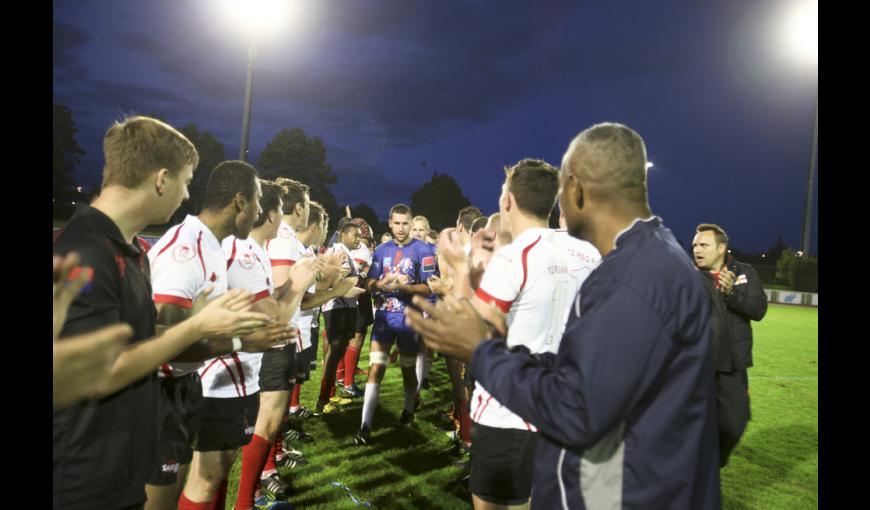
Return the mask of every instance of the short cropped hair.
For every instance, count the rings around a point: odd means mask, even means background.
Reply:
[[[421,215],[417,215],[412,219],[412,223],[416,222],[420,222],[425,223],[426,227],[429,228],[430,224],[429,225],[429,220],[424,216]]]
[[[388,219],[391,220],[394,214],[398,214],[412,216],[411,208],[404,204],[400,203],[395,205],[390,209]]]
[[[724,230],[717,224],[704,223],[697,226],[696,233],[707,231],[713,231],[717,244],[728,244],[729,239],[727,235]]]
[[[292,214],[296,205],[302,203],[304,206],[305,195],[310,192],[310,187],[296,180],[283,177],[278,177],[275,181],[278,185],[283,186],[287,191],[283,199],[283,214]]]
[[[252,200],[255,193],[258,175],[257,171],[252,165],[240,160],[220,162],[211,172],[206,190],[206,194],[203,206],[203,210],[219,211],[231,203],[237,193],[242,192],[247,199]]]
[[[479,230],[485,227],[488,221],[488,217],[482,216],[473,221],[470,233],[473,234]]]
[[[262,194],[260,201],[262,212],[253,225],[254,229],[264,225],[268,217],[268,212],[278,210],[282,195],[286,192],[286,188],[280,186],[273,181],[260,179]]]
[[[326,214],[324,209],[319,203],[311,200],[309,204],[310,210],[307,228],[314,224],[318,224],[324,220]]]
[[[547,219],[550,215],[555,204],[559,186],[559,172],[556,168],[541,160],[531,159],[524,159],[510,167],[505,168],[507,190],[512,193],[520,210],[539,219]]]
[[[462,225],[466,232],[470,232],[474,221],[483,215],[479,208],[472,206],[468,206],[461,209],[458,214],[458,223]]]
[[[128,188],[134,188],[143,183],[148,176],[164,168],[173,176],[178,174],[184,166],[190,164],[195,170],[199,162],[199,155],[193,143],[181,133],[171,126],[161,121],[146,116],[134,116],[112,125],[106,132],[103,142],[103,151],[105,160],[102,187],[117,185]]]

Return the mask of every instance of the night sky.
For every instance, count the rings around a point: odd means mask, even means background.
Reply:
[[[259,44],[255,74],[249,161],[256,164],[261,151],[280,129],[298,126],[325,141],[328,162],[339,179],[332,189],[339,205],[367,203],[384,219],[391,204],[404,201],[435,172],[452,174],[471,201],[486,213],[495,212],[504,167],[526,157],[542,158],[558,166],[570,140],[583,129],[604,120],[625,123],[643,135],[653,167],[649,175],[650,205],[684,244],[689,243],[699,222],[722,224],[736,249],[760,253],[781,236],[795,250],[800,245],[817,79],[815,70],[786,59],[776,32],[792,1],[731,0],[714,2],[440,1],[306,1],[306,10],[285,33]],[[71,108],[78,129],[77,142],[86,152],[75,171],[78,185],[98,186],[102,167],[101,139],[112,122],[131,114],[156,114],[178,128],[191,122],[224,142],[228,160],[239,157],[248,40],[223,17],[214,0],[54,1],[53,100]],[[818,254],[818,199],[814,201],[811,253]]]

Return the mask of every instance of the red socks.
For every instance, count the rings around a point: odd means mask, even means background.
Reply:
[[[301,382],[297,382],[294,386],[293,391],[292,389],[290,408],[296,408],[300,407],[299,399],[301,386]]]
[[[461,440],[467,444],[471,444],[471,421],[468,406],[468,401],[464,399],[457,403],[459,413],[460,427],[459,434]]]
[[[187,498],[182,492],[178,503],[177,510],[208,510],[212,502],[207,502],[197,503],[192,501]]]
[[[344,380],[345,376],[345,362],[344,358],[343,358],[338,361],[336,372],[336,376],[335,380],[340,381]]]
[[[273,442],[269,445],[269,448],[264,465],[260,472],[268,472],[272,471],[277,470],[276,462],[276,457],[277,451],[279,447],[278,444],[280,440],[280,437]],[[260,474],[258,471],[258,475]]]
[[[242,448],[242,466],[238,492],[235,508],[240,509],[248,509],[254,507],[255,492],[260,480],[260,475],[268,459],[273,458],[271,454],[274,447],[273,443],[258,435],[254,434],[249,444]],[[222,485],[225,495],[226,489],[226,481]],[[223,505],[217,508],[224,509]]]
[[[228,481],[227,479],[224,479],[219,487],[217,492],[215,496],[209,504],[206,510],[224,510],[226,506],[226,496]]]
[[[353,346],[348,346],[343,361],[345,369],[344,384],[346,388],[354,384],[354,379],[360,355],[360,349]]]

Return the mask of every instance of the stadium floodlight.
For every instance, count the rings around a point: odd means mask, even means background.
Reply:
[[[795,60],[812,67],[818,61],[818,4],[816,0],[804,0],[797,3],[785,18],[781,28],[784,46],[792,55]]]
[[[285,29],[293,22],[299,22],[301,11],[301,0],[221,0],[220,4],[226,18],[241,30],[249,40],[248,63],[241,143],[239,160],[247,161],[254,67],[256,59],[257,42],[264,37],[273,36]]]

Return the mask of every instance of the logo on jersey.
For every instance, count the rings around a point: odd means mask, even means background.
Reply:
[[[249,269],[253,268],[256,260],[256,255],[252,252],[246,252],[241,255],[239,259],[239,263],[243,269]]]
[[[254,433],[254,426],[250,426],[245,428],[245,434],[248,435],[253,435]]]
[[[175,459],[168,459],[167,463],[163,464],[161,467],[161,471],[165,473],[178,473],[179,467],[179,462]]]
[[[278,235],[283,238],[288,239],[292,238],[293,237],[289,229],[290,228],[285,228],[282,226],[279,230]]]
[[[77,279],[80,274],[84,273],[86,276],[86,282],[82,288],[81,293],[84,294],[88,294],[92,287],[92,283],[94,275],[94,269],[86,266],[84,267],[76,267],[71,270],[67,277],[67,281],[71,281]]]
[[[194,246],[190,243],[179,243],[173,250],[172,255],[174,260],[178,262],[183,263],[187,262],[193,259],[196,255],[196,250]]]
[[[435,272],[435,258],[431,256],[423,258],[421,263],[422,265],[422,270],[425,272]]]
[[[389,271],[392,260],[392,257],[385,257],[383,260],[383,267],[385,271]]]

